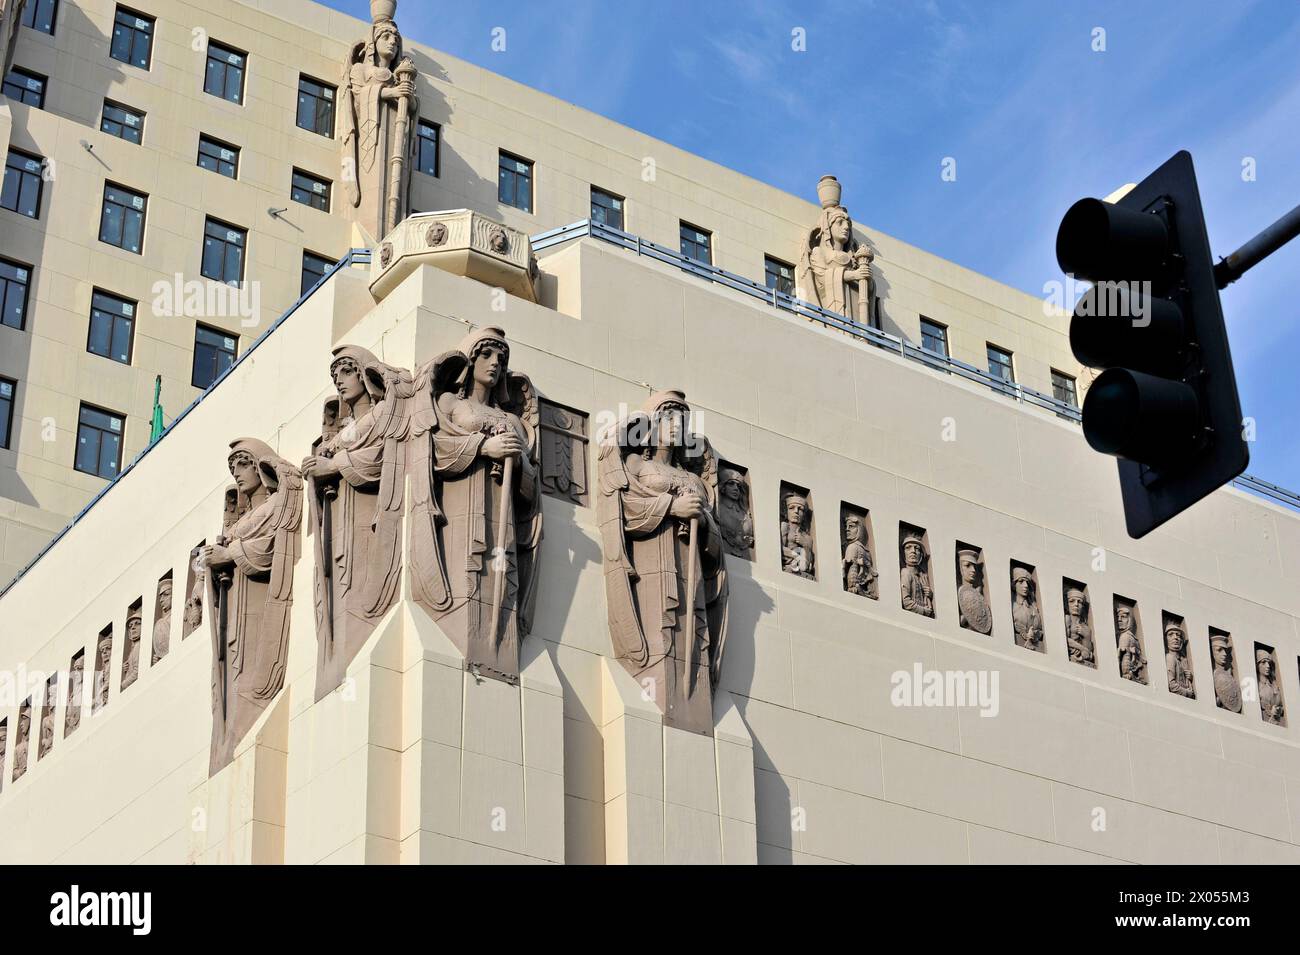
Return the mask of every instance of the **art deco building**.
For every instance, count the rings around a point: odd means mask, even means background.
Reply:
[[[0,224],[0,689],[0,860],[18,862],[1267,862],[1300,860],[1300,738],[1286,707],[1300,695],[1300,517],[1284,507],[1230,486],[1138,543],[1126,537],[1113,464],[1088,450],[1077,424],[1081,382],[1061,316],[1038,300],[854,222],[846,207],[870,218],[870,189],[826,176],[797,198],[401,36],[395,2],[375,0],[351,18],[303,0],[4,1],[0,144],[7,156]]]

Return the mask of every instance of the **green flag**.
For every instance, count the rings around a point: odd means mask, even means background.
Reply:
[[[157,375],[155,383],[155,391],[150,440],[151,444],[160,438],[164,430],[163,410],[160,402],[161,390],[161,375]]]

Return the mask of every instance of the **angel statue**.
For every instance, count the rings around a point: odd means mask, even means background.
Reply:
[[[419,113],[414,84],[417,71],[411,59],[402,55],[402,39],[394,20],[397,0],[371,0],[372,25],[370,39],[353,44],[344,67],[341,88],[342,157],[341,176],[358,222],[376,241],[393,229],[407,214],[412,163],[407,160],[413,149],[412,117]]]
[[[840,205],[841,191],[840,183],[832,176],[825,176],[818,182],[818,193],[822,208],[818,223],[809,233],[802,246],[796,273],[797,296],[832,312],[854,319],[862,325],[870,325],[870,308],[872,296],[872,262],[875,254],[866,246],[860,244],[853,238],[853,223],[846,209]]]
[[[436,413],[430,418],[417,417],[413,429],[416,439],[428,431],[437,507],[441,515],[440,546],[451,600],[432,614],[447,635],[464,652],[468,666],[477,675],[517,684],[520,670],[520,642],[530,631],[537,586],[537,554],[542,528],[539,476],[540,405],[529,377],[509,369],[510,347],[502,328],[488,326],[469,333],[454,351],[445,352],[417,372],[417,391],[430,396]]]
[[[718,460],[706,438],[688,432],[689,406],[680,390],[654,393],[640,410],[606,431],[600,438],[598,518],[602,533],[609,626],[615,655],[646,691],[652,692],[668,725],[707,735],[713,734],[712,696],[720,677],[727,622],[728,590],[724,544],[718,518]]]
[[[227,462],[238,496],[233,523],[228,523],[216,543],[198,548],[198,564],[207,578],[213,646],[213,728],[209,767],[210,776],[230,762],[236,746],[283,686],[287,661],[294,567],[299,556],[303,485],[301,472],[257,438],[240,438],[231,443]]]
[[[397,597],[402,568],[402,529],[408,440],[417,401],[411,372],[379,361],[370,351],[351,344],[335,347],[329,373],[337,393],[324,403],[322,432],[301,467],[307,482],[314,556],[314,594],[318,648],[315,699],[321,698],[342,684],[348,667]],[[426,550],[433,519],[422,510],[425,521],[413,524],[413,545]]]

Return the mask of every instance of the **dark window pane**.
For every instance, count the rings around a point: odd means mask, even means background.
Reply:
[[[990,374],[1008,382],[1014,382],[1014,377],[1011,353],[1007,352],[992,345],[987,345],[988,366]]]
[[[136,144],[141,144],[144,117],[143,113],[105,100],[100,130]]]
[[[10,449],[11,445],[12,426],[13,412],[16,394],[16,383],[7,379],[0,379],[0,448]]]
[[[196,328],[192,382],[194,387],[206,389],[233,365],[237,352],[237,337],[198,324]]]
[[[11,261],[0,259],[0,324],[16,329],[21,330],[25,327],[26,306],[31,275],[30,267]]]
[[[623,230],[623,199],[605,191],[592,187],[591,194],[591,216],[592,220],[619,230]]]
[[[300,295],[304,295],[318,284],[324,276],[336,263],[335,261],[304,251]]]
[[[46,78],[16,67],[6,76],[3,83],[3,94],[6,98],[37,108],[43,108],[46,84]]]
[[[296,123],[300,127],[327,137],[333,137],[335,88],[304,77],[300,77],[298,96]]]
[[[922,318],[921,323],[922,348],[933,353],[948,357],[948,349],[946,327]]]
[[[205,136],[201,136],[199,141],[198,158],[197,163],[200,167],[231,178],[236,178],[239,153],[238,149],[224,144]]]
[[[39,217],[44,166],[42,158],[12,151],[7,156],[3,185],[0,189],[0,207],[34,219]]]
[[[22,12],[22,24],[41,32],[52,35],[57,7],[57,0],[29,0]]]
[[[116,477],[120,466],[122,433],[124,426],[124,417],[83,406],[80,413],[77,446],[74,459],[74,466],[76,470],[110,479]]]
[[[439,146],[439,126],[430,122],[422,120],[418,122],[418,145],[417,168],[422,172],[435,177],[439,174],[439,158],[438,154]]]
[[[205,277],[231,284],[237,284],[242,280],[243,252],[247,236],[244,230],[209,219],[206,223],[201,272]]]
[[[793,266],[770,257],[765,257],[765,276],[766,286],[784,294],[793,296],[795,292],[795,282]]]
[[[514,207],[526,212],[532,212],[532,163],[504,153],[499,153],[499,180],[498,199],[501,204]]]
[[[330,182],[295,169],[292,174],[291,191],[291,199],[328,213],[330,194]]]
[[[150,18],[142,17],[121,8],[117,8],[110,48],[110,57],[143,69],[149,69],[154,21]]]

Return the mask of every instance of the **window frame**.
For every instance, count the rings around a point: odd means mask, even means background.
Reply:
[[[143,255],[149,199],[148,195],[116,182],[105,179],[101,205],[101,220],[98,235],[99,241],[110,246],[132,254]],[[139,249],[134,249],[109,241],[104,237],[109,201],[108,192],[111,188],[131,194],[132,199],[142,199],[141,207],[120,205],[124,211],[138,214],[140,218],[139,239]],[[127,220],[124,213],[122,221],[121,239],[125,241]]]
[[[920,321],[921,349],[933,355],[940,355],[945,358],[951,358],[951,348],[948,333],[948,326],[922,315]],[[936,336],[943,344],[943,351],[936,351],[926,346],[927,338],[935,338]],[[938,330],[939,334],[927,336],[927,327]]]
[[[765,253],[764,258],[764,269],[765,285],[768,289],[791,298],[796,298],[796,266],[786,261]],[[779,283],[783,276],[774,273],[770,266],[775,265],[789,270],[789,290],[781,288]],[[773,284],[769,279],[776,278],[777,284]]]
[[[145,122],[147,114],[120,102],[105,98],[101,110],[101,123],[99,129],[109,135],[137,145],[143,145],[143,138]],[[135,127],[138,138],[134,139],[105,129],[105,123],[109,122],[107,111],[111,108],[121,111],[128,116],[136,116],[139,124]],[[130,123],[114,121],[124,131],[130,127]]]
[[[6,276],[0,276],[0,323],[0,327],[5,327],[21,332],[26,330],[26,323],[30,306],[32,282],[34,271],[33,267],[17,260],[6,257],[0,256],[0,263],[18,270],[26,271],[26,279],[11,279]],[[20,286],[23,290],[23,298],[20,314],[20,324],[16,326],[8,323],[4,319],[7,312],[6,307],[11,286]]]
[[[435,122],[421,118],[417,118],[416,131],[416,168],[418,172],[440,179],[441,148],[442,142],[442,125]],[[431,142],[434,153],[433,171],[430,172],[423,167],[423,160],[425,145]],[[435,134],[431,139],[420,134],[423,129],[432,129]],[[498,178],[498,193],[501,187]]]
[[[4,376],[0,376],[0,405],[7,403],[7,410],[0,406],[0,426],[3,430],[0,434],[0,449],[7,450],[14,450],[13,445],[14,433],[13,426],[14,414],[17,402],[18,381]],[[8,398],[2,394],[5,385],[9,386],[10,392]]]
[[[102,288],[93,287],[88,324],[86,348],[87,353],[129,366],[133,363],[134,343],[139,303]],[[91,346],[95,338],[96,311],[113,321],[108,336],[108,348],[107,353],[94,350]],[[113,345],[119,321],[128,323],[126,356],[125,360],[118,358],[114,353]],[[113,300],[117,305],[129,305],[131,309],[129,316],[120,310],[114,314],[95,304],[97,295]]]
[[[320,80],[308,74],[300,73],[297,94],[299,98],[295,112],[295,123],[296,127],[331,140],[335,137],[337,114],[337,100],[338,87]],[[320,117],[319,105],[322,102],[328,102],[329,106],[328,133],[314,127],[303,126],[301,122],[301,98],[305,95],[311,96],[316,104],[313,113],[313,123]],[[322,94],[329,92],[327,96],[303,91],[303,83],[309,83],[321,88]]]
[[[109,58],[122,63],[147,71],[151,71],[153,46],[156,33],[157,18],[118,4],[115,8],[112,31],[109,37]],[[138,34],[144,34],[148,40],[144,65],[142,66],[131,59],[124,59],[114,54],[117,26],[123,26],[131,31],[131,39],[128,57],[135,53],[135,40]],[[119,18],[124,15],[134,17],[137,23],[129,26],[120,22]],[[147,21],[148,27],[147,31],[137,25],[139,21]]]
[[[208,215],[205,220],[201,252],[200,275],[207,279],[236,287],[242,287],[246,275],[248,244],[248,229]],[[239,277],[233,281],[225,278],[210,275],[203,270],[206,257],[207,243],[209,239],[220,242],[225,246],[233,244],[240,249],[239,266]],[[238,244],[234,243],[227,237],[223,239],[209,235],[208,230],[211,224],[229,231],[239,232],[242,238]],[[223,271],[227,256],[223,247],[222,259]]]
[[[241,152],[240,147],[200,132],[196,156],[196,166],[218,175],[238,181]],[[234,156],[233,160],[227,160],[221,157],[216,157],[218,168],[214,169],[203,165],[201,161],[205,156],[203,149],[205,144],[233,152]],[[219,167],[224,162],[229,162],[233,168],[232,174],[228,176]]]
[[[73,467],[74,471],[110,481],[114,480],[121,474],[126,426],[126,416],[97,405],[82,401],[79,408]],[[107,430],[95,424],[88,424],[84,419],[84,414],[88,410],[104,415],[119,422],[119,428],[116,433],[117,441],[117,455],[112,477],[107,477],[98,470],[88,471],[78,466],[83,427],[93,429],[100,437],[96,450],[96,466],[100,466],[103,456],[102,434],[114,434],[110,425]]]
[[[21,18],[20,25],[50,36],[54,36],[57,28],[57,21],[59,9],[59,0],[49,0],[49,5],[51,12],[48,31],[36,25],[36,12],[45,0],[29,0],[28,4],[24,7]]]
[[[1050,368],[1050,373],[1054,399],[1075,409],[1079,409],[1078,398],[1077,378],[1054,368]],[[1058,389],[1058,378],[1069,385],[1069,400],[1061,398],[1057,391],[1064,389]]]
[[[535,175],[535,162],[503,149],[498,149],[498,204],[532,215],[535,215],[535,192],[536,188]],[[503,198],[503,175],[508,173],[513,177],[512,184],[516,200],[518,196],[518,181],[525,175],[516,169],[508,170],[503,167],[503,162],[508,159],[526,166],[526,178],[528,185],[527,206],[522,206],[515,202],[510,202]]]
[[[43,110],[49,81],[48,77],[14,64],[4,77],[1,86],[18,85],[16,81],[11,81],[11,77],[17,77],[27,80],[29,84],[34,80],[41,84],[36,103],[29,103],[25,98],[31,91],[30,85],[20,91],[17,101],[29,107]],[[14,96],[10,93],[2,94],[9,100],[14,101]]]
[[[333,194],[333,182],[299,167],[292,167],[290,200],[328,214],[331,210]],[[323,197],[323,205],[318,205],[313,201],[304,201],[296,195],[300,190],[310,198]],[[314,187],[311,190],[304,189],[299,181],[300,177]],[[323,192],[314,188],[317,184],[324,186]]]
[[[679,251],[681,255],[696,264],[710,267],[714,266],[712,241],[713,233],[709,230],[704,229],[685,220],[679,220]],[[707,250],[708,259],[700,259],[688,253],[686,247],[688,240],[693,245],[697,246],[701,244],[697,239],[688,239],[683,233],[688,229],[705,237],[704,246]]]
[[[2,205],[0,207],[16,214],[39,221],[44,198],[44,174],[46,158],[11,146],[6,156],[5,177],[7,180],[11,167],[19,177],[34,176],[36,181],[35,214],[29,215],[21,210],[21,202],[25,180],[21,177],[16,197],[17,203],[14,208]],[[20,157],[28,163],[35,162],[40,168],[40,172],[34,173],[29,169],[20,170],[10,165],[10,159],[15,156]]]
[[[590,203],[589,214],[591,221],[598,221],[604,226],[626,232],[626,198],[607,189],[590,184]],[[617,225],[611,225],[608,220],[611,207],[597,202],[597,196],[606,197],[618,206],[611,211],[616,212],[619,220]],[[598,218],[596,214],[596,208],[606,210],[602,217]]]
[[[337,259],[332,260],[325,256],[304,248],[300,284],[300,298],[316,288],[333,267],[339,263]],[[307,264],[309,258],[314,259],[322,263],[327,263],[325,268],[310,286],[305,286],[305,282],[308,275],[313,275],[317,273],[308,273]]]
[[[203,93],[236,105],[244,106],[249,53],[216,40],[209,38],[204,48],[205,56],[203,84]],[[209,88],[209,81],[212,76],[211,66],[215,63],[221,67],[221,88],[222,92],[218,93]],[[232,99],[226,93],[229,83],[230,69],[238,69],[238,83],[236,91],[236,98]],[[238,57],[240,62],[236,65],[230,60],[232,56]]]
[[[205,391],[218,381],[237,361],[239,353],[239,336],[218,327],[196,322],[194,339],[191,380],[191,386]],[[214,373],[206,385],[200,385],[197,381],[199,367],[201,343],[204,348],[211,349],[214,357],[223,354],[229,356],[229,363],[223,368],[218,368],[220,361],[214,361]],[[215,345],[210,342],[200,342],[200,336],[204,331],[216,337],[233,341],[232,349],[227,351],[223,345]]]
[[[986,342],[986,358],[988,375],[998,379],[1008,385],[1017,384],[1016,379],[1014,361],[1014,353],[990,342]],[[1003,363],[994,361],[994,354],[1005,357],[1005,367],[1007,371],[1007,376],[1003,376],[994,370],[994,365]]]

